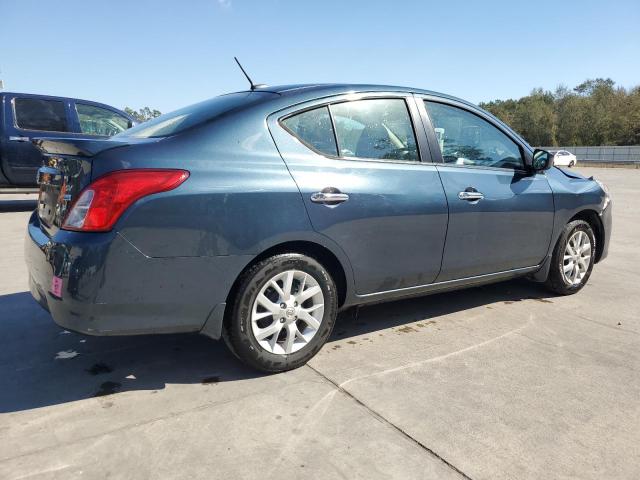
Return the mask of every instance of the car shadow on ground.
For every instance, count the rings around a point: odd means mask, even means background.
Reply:
[[[332,335],[332,339],[340,339],[375,332],[383,329],[397,327],[414,322],[436,320],[441,316],[484,305],[489,306],[495,303],[504,303],[508,304],[525,300],[532,300],[551,304],[555,295],[545,289],[543,285],[523,279],[517,279],[488,285],[412,298],[354,308],[342,313]]]
[[[170,384],[215,383],[260,377],[264,375],[246,367],[230,354],[222,341],[218,342],[197,334],[114,337],[91,337],[65,331],[56,325],[48,314],[35,303],[28,292],[0,296],[0,413],[13,412],[60,404],[88,398],[135,390],[159,390]],[[364,307],[358,310],[351,309],[341,313],[330,341],[339,340],[423,320],[435,319],[439,316],[483,305],[532,299],[548,302],[549,294],[540,286],[521,279],[465,290]]]

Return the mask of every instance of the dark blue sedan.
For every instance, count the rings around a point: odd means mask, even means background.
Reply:
[[[534,150],[508,126],[471,104],[449,96],[417,89],[364,85],[295,85],[259,88],[221,96],[156,118],[109,139],[44,138],[33,141],[44,154],[38,207],[30,219],[25,247],[32,295],[63,328],[93,335],[111,335],[198,331],[216,339],[223,337],[236,355],[255,368],[272,372],[300,367],[318,352],[332,331],[339,308],[460,288],[524,276],[543,283],[558,294],[574,294],[587,283],[594,264],[606,257],[611,229],[611,202],[606,187],[597,181],[553,167],[549,152]]]

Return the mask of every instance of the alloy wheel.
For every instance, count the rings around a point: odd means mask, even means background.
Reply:
[[[592,245],[588,234],[582,230],[577,230],[572,234],[567,242],[563,258],[562,274],[565,281],[569,284],[574,286],[580,284],[588,271],[590,264],[592,252]]]
[[[309,343],[318,332],[324,315],[324,296],[318,281],[311,275],[301,270],[288,270],[274,276],[265,283],[260,290],[253,304],[251,316],[251,325],[253,335],[262,348],[273,354],[285,355],[293,353],[299,350]]]

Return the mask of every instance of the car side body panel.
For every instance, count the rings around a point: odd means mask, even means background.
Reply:
[[[554,219],[554,206],[552,193],[544,173],[523,175],[517,172],[500,169],[465,167],[441,165],[439,169],[449,203],[449,224],[441,274],[437,281],[444,281],[540,265],[549,249]],[[477,203],[461,200],[457,194],[473,187],[483,194],[484,198]]]

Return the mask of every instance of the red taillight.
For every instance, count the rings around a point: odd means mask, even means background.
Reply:
[[[62,225],[62,229],[81,231],[109,231],[121,215],[132,203],[145,196],[174,189],[188,178],[189,172],[184,170],[152,169],[131,169],[111,172],[97,179],[84,189],[73,204]]]

